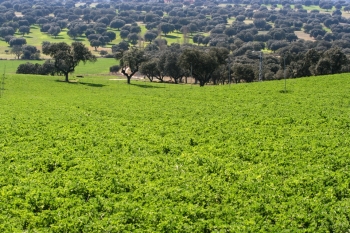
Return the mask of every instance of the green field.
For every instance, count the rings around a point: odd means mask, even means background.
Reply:
[[[119,61],[116,60],[112,58],[98,58],[96,62],[94,63],[87,62],[86,64],[82,63],[82,62],[75,68],[75,72],[69,75],[72,77],[76,75],[94,75],[98,74],[103,75],[109,74],[109,67],[119,64]],[[37,63],[41,64],[45,61],[41,60],[40,61],[32,60],[0,60],[0,73],[3,74],[4,72],[8,74],[15,74],[18,66],[21,64],[28,62],[33,63]]]
[[[284,81],[219,86],[174,85],[132,81],[131,86],[122,81],[112,81],[106,76],[90,76],[73,83],[58,82],[56,77],[7,74],[0,100],[0,232],[9,232],[347,232],[350,228],[350,138],[350,84],[348,74],[287,80],[288,93],[283,93]]]
[[[31,26],[30,33],[27,35],[23,35],[26,40],[28,45],[36,46],[37,47],[41,47],[42,42],[45,41],[49,41],[53,43],[56,42],[66,42],[66,43],[70,44],[75,41],[67,35],[67,29],[63,29],[59,35],[55,38],[54,36],[50,36],[49,34],[40,32],[40,27],[37,25],[33,26]],[[89,45],[89,43],[86,38],[79,38],[78,36],[77,40],[82,42],[87,45]],[[8,49],[10,49],[9,45],[4,41],[0,41],[0,46],[3,47],[8,47]],[[17,37],[21,37],[23,36],[17,33],[14,35]]]

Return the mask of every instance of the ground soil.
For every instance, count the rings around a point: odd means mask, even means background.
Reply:
[[[314,41],[316,40],[312,37],[310,37],[310,35],[302,31],[295,31],[295,33],[299,39],[310,40],[310,41]]]

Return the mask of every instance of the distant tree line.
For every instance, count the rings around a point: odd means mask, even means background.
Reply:
[[[233,42],[239,40],[244,43],[251,42],[259,42],[268,43],[268,48],[274,50],[286,46],[291,42],[298,40],[297,31],[302,31],[306,33],[312,38],[318,41],[331,42],[348,54],[350,53],[349,19],[342,16],[343,12],[350,11],[350,6],[344,1],[333,2],[305,0],[295,4],[293,0],[285,1],[277,1],[267,0],[262,2],[241,0],[227,1],[233,3],[222,7],[217,5],[218,1],[196,1],[192,6],[188,2],[174,1],[170,4],[158,3],[148,3],[141,1],[133,1],[126,3],[115,1],[108,3],[99,3],[90,8],[91,1],[80,1],[78,5],[75,1],[50,1],[52,2],[15,0],[16,1],[5,1],[0,4],[0,36],[10,42],[9,36],[13,36],[17,32],[23,36],[30,33],[30,26],[35,24],[40,26],[42,32],[47,33],[55,38],[65,29],[72,40],[82,36],[89,40],[91,47],[97,48],[102,47],[119,37],[134,45],[141,41],[149,42],[175,31],[182,33],[184,37],[200,45],[223,46],[233,51],[237,49]],[[331,12],[321,12],[317,10],[306,11],[303,6],[315,5],[325,10],[335,9]],[[139,23],[144,23],[148,31],[142,36],[140,35],[141,29]],[[282,4],[282,8],[277,8],[278,3]],[[229,20],[233,20],[233,24],[228,24]],[[109,29],[118,29],[117,33]],[[253,23],[246,23],[249,19]],[[325,49],[321,45],[319,50]]]
[[[308,75],[343,72],[348,70],[347,65],[342,62],[341,69],[326,64],[335,57],[329,57],[325,51],[338,51],[343,55],[350,55],[350,20],[343,16],[343,12],[350,11],[350,6],[344,1],[333,2],[306,0],[296,3],[291,0],[285,1],[266,0],[262,1],[248,0],[233,0],[223,7],[218,5],[219,1],[195,1],[193,5],[182,1],[175,1],[169,4],[159,3],[148,3],[141,1],[122,2],[115,0],[108,3],[98,3],[91,7],[91,1],[70,1],[60,2],[28,1],[16,0],[0,2],[0,36],[13,48],[17,58],[24,58],[18,48],[27,45],[24,36],[28,32],[26,28],[34,24],[39,25],[42,31],[56,37],[64,30],[73,40],[83,36],[88,39],[90,44],[95,50],[110,43],[118,37],[122,39],[121,43],[112,45],[112,53],[120,59],[122,64],[128,64],[127,54],[140,50],[145,46],[142,62],[133,69],[141,72],[147,64],[151,67],[155,60],[160,59],[164,51],[179,49],[178,55],[187,54],[185,48],[195,50],[202,55],[216,51],[228,51],[227,60],[233,67],[219,62],[222,72],[217,70],[211,74],[210,82],[217,83],[225,83],[212,77],[219,74],[228,77],[232,74],[236,81],[241,80],[252,81],[257,79],[258,53],[253,51],[271,50],[273,54],[264,53],[263,58],[263,79],[280,79],[282,68],[289,77],[300,77],[301,73]],[[320,59],[309,67],[309,72],[299,64],[310,50],[314,51],[319,54]],[[176,44],[168,46],[168,34],[173,32],[182,34],[183,45]],[[180,82],[189,74],[187,68],[184,76],[180,78],[167,74],[175,82]],[[147,74],[150,79],[162,80],[166,71],[162,70],[160,75],[154,76]],[[307,11],[304,6],[319,6],[324,12],[317,10]],[[144,24],[147,30],[141,37],[140,23]],[[300,32],[306,33],[310,38],[299,39]],[[330,69],[321,70],[321,64],[327,65]],[[169,61],[165,64],[170,64],[171,58],[161,58]],[[197,47],[187,44],[190,42],[196,43]],[[23,36],[18,38],[13,36],[17,33]],[[237,73],[246,73],[246,77],[241,76]],[[196,75],[193,68],[192,63],[192,75]],[[281,65],[282,57],[285,62]],[[19,11],[23,16],[18,16]],[[103,54],[108,53],[103,49]],[[341,56],[343,61],[346,57]],[[38,56],[28,56],[34,58]]]
[[[124,51],[120,51],[116,53],[116,58],[120,60],[120,66],[110,67],[112,72],[119,70],[127,77],[129,83],[132,76],[137,72],[139,72],[151,81],[156,80],[160,82],[165,82],[164,78],[169,77],[174,83],[187,82],[186,79],[192,76],[201,87],[208,83],[217,84],[248,82],[257,81],[259,77],[260,58],[260,54],[251,50],[247,51],[247,54],[240,56],[236,56],[230,52],[227,48],[219,47],[206,47],[193,45],[189,44],[185,45],[173,44],[160,49],[157,45],[151,44],[143,50],[135,48]],[[338,48],[331,48],[325,51],[321,52],[311,47],[310,49],[296,53],[280,50],[279,53],[269,54],[264,54],[262,61],[262,80],[273,80],[285,78],[294,78],[347,72],[349,68],[347,56]]]

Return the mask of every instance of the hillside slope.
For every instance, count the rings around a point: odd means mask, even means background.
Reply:
[[[57,82],[55,77],[15,75],[7,75],[5,82],[5,88],[0,99],[0,232],[120,232],[124,231],[141,232],[345,232],[350,229],[350,172],[349,168],[350,160],[350,99],[348,74],[287,80],[288,93],[282,93],[283,81],[204,87],[133,82],[130,86],[123,81],[112,81],[105,77],[85,78],[76,84]]]

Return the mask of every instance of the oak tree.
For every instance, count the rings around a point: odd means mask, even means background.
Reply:
[[[64,74],[66,83],[69,81],[68,74],[74,72],[76,66],[78,66],[80,62],[86,63],[87,61],[94,62],[96,61],[96,58],[89,50],[85,45],[79,42],[73,42],[71,46],[64,42],[57,43],[53,43],[45,42],[43,45],[43,53],[51,56],[54,60],[54,65],[56,70]]]
[[[132,49],[125,52],[123,54],[120,60],[120,64],[122,68],[121,72],[127,79],[127,83],[130,84],[130,81],[133,75],[137,72],[138,72],[141,65],[145,60],[144,51],[136,48],[132,48]],[[116,59],[120,58],[117,55]]]

